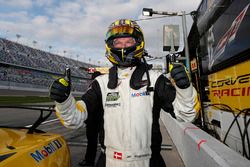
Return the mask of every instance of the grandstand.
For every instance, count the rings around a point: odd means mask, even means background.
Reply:
[[[72,83],[72,88],[73,92],[78,93],[83,93],[87,88],[89,83],[90,77],[86,69],[91,65],[78,61],[47,52],[17,43],[6,39],[0,38],[0,89],[17,90],[24,90],[38,92],[48,92],[48,88],[55,79],[63,75],[66,67],[68,67],[71,69]]]

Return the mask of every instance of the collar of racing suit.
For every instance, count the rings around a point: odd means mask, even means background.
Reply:
[[[132,74],[130,81],[130,87],[135,90],[137,90],[144,86],[148,84],[147,80],[142,80],[142,78],[146,71],[151,69],[152,67],[152,65],[144,64],[146,63],[141,63],[141,64],[135,67],[117,68],[119,67],[115,66],[111,67],[109,71],[109,75],[108,88],[111,89],[115,89],[118,85],[118,78],[121,79],[128,76]]]

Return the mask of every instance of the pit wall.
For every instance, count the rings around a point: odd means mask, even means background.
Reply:
[[[250,161],[242,156],[238,153],[228,147],[213,137],[191,123],[179,122],[171,117],[169,114],[163,111],[161,114],[161,119],[176,147],[186,167],[233,167],[249,167]]]

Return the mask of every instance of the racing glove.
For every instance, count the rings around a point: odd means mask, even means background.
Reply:
[[[65,101],[69,96],[71,91],[70,72],[70,70],[68,69],[66,69],[65,74],[66,76],[64,78],[60,78],[54,81],[52,84],[50,88],[50,95],[49,95],[51,99],[59,103],[61,103]]]
[[[173,79],[174,80],[176,85],[181,89],[185,89],[189,87],[190,85],[190,80],[186,69],[183,64],[179,63],[174,63],[170,65],[170,74]]]

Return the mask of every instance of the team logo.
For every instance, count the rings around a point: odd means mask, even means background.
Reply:
[[[119,92],[111,92],[107,94],[106,99],[107,103],[109,101],[117,101],[120,97]]]
[[[212,28],[209,30],[208,34],[208,46],[209,62],[208,66],[210,70],[211,69],[215,61],[218,60],[221,55],[225,52],[226,46],[233,42],[234,41],[239,28],[247,12],[249,5],[249,3],[239,14],[232,23],[230,27],[224,35],[222,36],[217,45],[215,48],[215,52],[214,50],[213,52],[212,45],[214,41],[214,37],[212,32]]]
[[[50,155],[54,153],[54,152],[62,147],[62,145],[59,140],[55,140],[49,143],[49,144],[38,150],[34,150],[36,151],[30,154],[33,159],[37,162],[39,162],[44,159],[48,157]]]
[[[120,106],[122,105],[119,103],[114,103],[108,104],[110,103],[105,103],[105,106],[110,108],[114,108]]]
[[[149,92],[145,91],[143,92],[136,92],[131,94],[132,97],[135,97],[146,96],[150,95]]]
[[[248,74],[246,74],[238,76],[235,78],[229,77],[231,78],[227,78],[220,80],[212,81],[211,84],[211,92],[214,97],[219,97],[219,98],[223,97],[238,96],[242,97],[246,96],[250,96],[250,89],[249,85],[250,81],[250,73]]]

